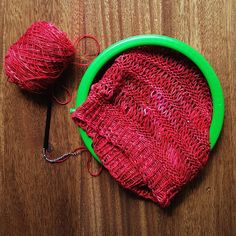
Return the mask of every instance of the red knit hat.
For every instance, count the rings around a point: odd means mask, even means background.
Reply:
[[[145,198],[150,199],[164,207],[169,205],[172,198],[183,186],[193,178],[206,163],[210,149],[209,134],[212,112],[212,104],[209,89],[206,81],[198,69],[185,58],[179,54],[170,50],[157,47],[141,47],[127,51],[118,57],[99,82],[93,85],[86,102],[75,111],[72,116],[77,125],[83,128],[93,140],[94,149],[104,166],[117,181],[124,187]]]

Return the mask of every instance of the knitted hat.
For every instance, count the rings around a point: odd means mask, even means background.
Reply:
[[[104,166],[121,185],[143,197],[158,203],[164,207],[169,205],[170,201],[183,186],[193,178],[206,163],[210,149],[209,134],[212,112],[212,105],[210,92],[206,81],[199,70],[183,56],[171,50],[157,47],[140,47],[128,51],[116,58],[114,62],[107,70],[99,82],[93,85],[86,101],[72,114],[73,120],[93,139],[93,147]]]

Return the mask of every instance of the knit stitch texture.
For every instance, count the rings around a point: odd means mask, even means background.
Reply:
[[[209,132],[212,114],[212,104],[210,92],[205,78],[197,68],[183,56],[169,49],[157,47],[140,47],[128,51],[117,57],[98,82],[92,86],[87,100],[72,114],[72,118],[78,126],[82,127],[93,140],[93,147],[104,166],[117,181],[124,187],[147,199],[150,199],[164,207],[168,206],[171,200],[182,187],[194,177],[207,162],[210,149]]]

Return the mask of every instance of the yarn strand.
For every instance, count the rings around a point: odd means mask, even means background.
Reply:
[[[95,53],[95,57],[99,55],[101,48],[101,47],[96,37],[92,35],[88,34],[85,34],[77,38],[76,39],[74,43],[74,47],[75,47],[84,39],[92,39],[95,43],[97,48],[97,52]],[[78,65],[76,66],[86,67],[92,62],[90,61],[89,61],[85,63],[74,62],[73,64]]]
[[[61,85],[60,87],[64,90],[65,90],[65,91],[67,95],[67,99],[63,101],[62,101],[57,98],[55,94],[55,86],[52,90],[52,97],[55,102],[61,105],[65,105],[71,102],[72,98],[72,94],[69,89],[65,86]]]
[[[87,162],[87,169],[90,175],[94,177],[98,177],[101,173],[103,169],[103,166],[101,165],[97,173],[93,173],[91,170],[91,166],[92,158],[90,155],[89,158]]]

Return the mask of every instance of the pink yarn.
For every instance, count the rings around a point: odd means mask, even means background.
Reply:
[[[59,77],[68,65],[73,59],[75,52],[75,48],[65,33],[61,31],[51,23],[43,21],[39,21],[32,24],[25,34],[23,34],[21,38],[9,48],[5,58],[5,71],[9,81],[16,84],[25,90],[32,92],[40,93],[49,88]]]

